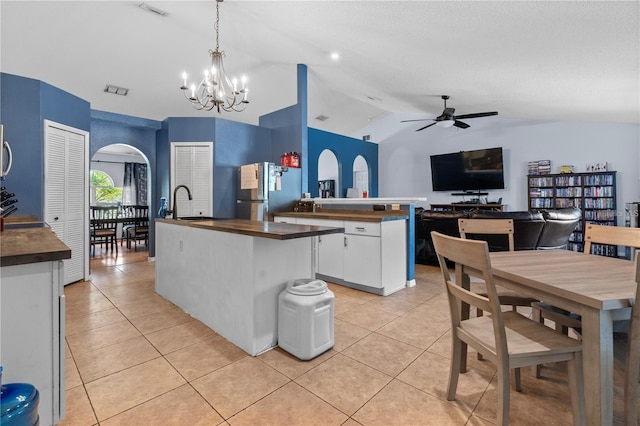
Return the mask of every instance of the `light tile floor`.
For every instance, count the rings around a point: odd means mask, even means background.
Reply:
[[[335,348],[310,361],[300,361],[278,348],[256,357],[250,356],[154,292],[154,264],[147,262],[147,252],[132,252],[124,249],[117,258],[100,252],[92,261],[92,281],[75,283],[66,287],[66,416],[61,425],[366,425],[479,425],[496,423],[495,370],[490,362],[477,360],[474,353],[469,354],[469,371],[461,376],[456,400],[448,402],[445,395],[449,366],[450,338],[448,308],[440,273],[436,267],[416,265],[416,285],[385,298],[330,283],[335,296]],[[511,425],[564,425],[572,423],[565,364],[544,366],[542,380],[523,372],[523,392],[511,391]],[[616,421],[620,418],[621,397],[616,387]]]

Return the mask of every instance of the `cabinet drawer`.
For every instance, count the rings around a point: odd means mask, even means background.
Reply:
[[[380,222],[364,222],[344,221],[345,234],[365,235],[370,236],[380,236]]]
[[[297,223],[304,225],[320,226],[329,227],[334,227],[343,228],[343,221],[333,220],[320,219],[302,218],[297,218]]]

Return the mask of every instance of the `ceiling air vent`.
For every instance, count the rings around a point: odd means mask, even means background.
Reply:
[[[105,87],[104,92],[123,96],[127,96],[129,89],[112,85],[108,84]]]
[[[139,7],[144,10],[150,13],[152,13],[163,17],[168,15],[168,13],[167,12],[157,8],[149,5],[143,2],[139,4]]]
[[[324,115],[320,115],[314,118],[317,120],[322,121],[323,121],[327,120],[329,117]]]

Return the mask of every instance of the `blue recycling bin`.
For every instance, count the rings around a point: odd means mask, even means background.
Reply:
[[[37,426],[39,422],[38,410],[39,394],[37,390],[33,385],[25,383],[13,383],[2,385],[1,379],[2,375],[2,368],[0,365],[0,425],[5,426]]]

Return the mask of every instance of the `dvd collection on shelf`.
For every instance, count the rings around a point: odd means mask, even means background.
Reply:
[[[603,225],[616,226],[617,213],[616,194],[616,171],[585,173],[565,173],[557,174],[539,173],[531,173],[531,163],[530,161],[528,180],[529,210],[554,209],[573,207],[579,207],[582,211],[582,219],[571,237],[567,248],[576,251],[583,251],[583,239],[585,223],[595,223]],[[593,244],[592,249],[593,253],[611,256],[618,256],[617,246],[599,245]]]
[[[551,173],[551,160],[537,160],[535,161],[530,161],[528,164],[528,175],[542,175]]]

